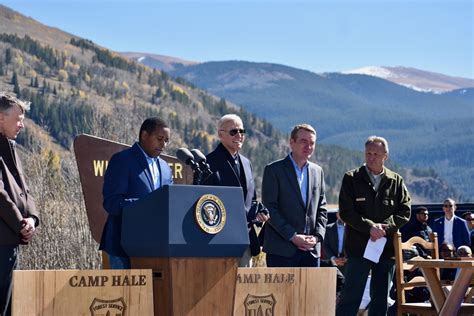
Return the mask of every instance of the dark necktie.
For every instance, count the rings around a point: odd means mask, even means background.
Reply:
[[[232,158],[234,158],[234,162],[233,167],[236,174],[239,179],[240,179],[240,165],[238,155],[234,157]]]

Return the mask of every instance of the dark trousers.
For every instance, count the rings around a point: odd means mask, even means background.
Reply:
[[[295,255],[291,257],[286,257],[273,254],[266,254],[266,261],[267,267],[320,267],[320,259],[313,256],[310,252],[306,251],[302,251],[298,249]]]
[[[12,278],[13,270],[17,267],[17,262],[18,246],[0,246],[0,316],[9,316],[11,313],[11,306],[12,284]]]
[[[345,279],[345,283],[341,295],[341,299],[336,309],[336,316],[353,316],[357,314],[359,308],[370,271],[372,272],[370,286],[370,291],[369,316],[386,315],[388,307],[388,297],[391,284],[393,277],[396,262],[392,259],[379,260],[378,264],[364,258],[353,257],[349,257],[346,264]]]

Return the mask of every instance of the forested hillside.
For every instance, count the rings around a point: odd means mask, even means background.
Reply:
[[[453,186],[459,190],[466,201],[474,199],[474,195],[471,186],[474,180],[474,167],[471,161],[474,156],[474,129],[471,123],[474,119],[474,101],[472,89],[464,89],[442,94],[419,92],[383,79],[366,75],[333,73],[319,74],[282,65],[266,63],[255,63],[243,61],[219,61],[179,67],[169,73],[184,78],[216,95],[223,97],[268,120],[280,128],[286,129],[296,121],[304,119],[318,127],[323,144],[335,144],[346,148],[360,149],[360,140],[371,134],[385,135],[392,147],[391,157],[406,168],[433,168]]]
[[[32,102],[25,129],[17,139],[22,149],[22,155],[31,188],[42,214],[41,225],[37,236],[23,259],[22,266],[29,268],[96,268],[99,264],[97,246],[90,236],[75,162],[70,148],[75,136],[81,133],[87,133],[108,139],[130,144],[136,140],[141,122],[147,117],[157,115],[168,121],[172,130],[171,143],[166,153],[173,155],[178,147],[198,148],[207,154],[217,143],[215,123],[222,114],[236,113],[242,117],[248,131],[244,152],[252,161],[259,188],[264,166],[271,161],[285,156],[288,152],[287,137],[271,124],[251,113],[210,94],[181,79],[173,80],[167,73],[149,68],[126,59],[85,39],[79,38],[56,29],[51,29],[0,5],[0,90],[14,93],[19,97]],[[336,203],[340,182],[344,172],[359,165],[363,161],[361,152],[345,150],[335,146],[318,146],[315,159],[325,168],[329,202]],[[418,191],[414,184],[426,180],[424,176],[410,176],[409,188],[418,201],[436,200],[433,191],[445,184],[434,174],[428,177],[433,184]],[[411,172],[394,167],[408,176]]]

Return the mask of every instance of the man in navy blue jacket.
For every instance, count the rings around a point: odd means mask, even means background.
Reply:
[[[109,163],[104,177],[103,194],[103,205],[108,214],[101,240],[100,249],[105,251],[109,255],[110,267],[114,269],[130,269],[130,260],[121,245],[121,232],[122,214],[124,207],[145,196],[164,185],[168,185],[173,183],[171,170],[167,163],[159,157],[169,141],[170,135],[170,129],[164,121],[156,117],[152,117],[145,120],[142,124],[139,134],[139,140],[131,147],[113,155]]]
[[[456,249],[463,245],[470,246],[470,236],[468,228],[466,222],[461,218],[453,214],[455,213],[456,207],[455,201],[451,198],[447,198],[443,204],[443,210],[446,216],[439,218],[435,219],[433,225],[433,231],[437,233],[440,246],[444,241],[454,246]]]

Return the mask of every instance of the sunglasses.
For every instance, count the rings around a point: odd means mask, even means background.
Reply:
[[[455,206],[452,204],[444,204],[443,207],[449,208]]]
[[[420,215],[427,216],[430,214],[426,213],[417,213]]]
[[[230,136],[234,136],[238,133],[239,133],[243,135],[247,132],[246,131],[245,129],[232,129],[228,131],[224,131],[226,132],[228,132]],[[223,131],[225,130],[221,130]]]

